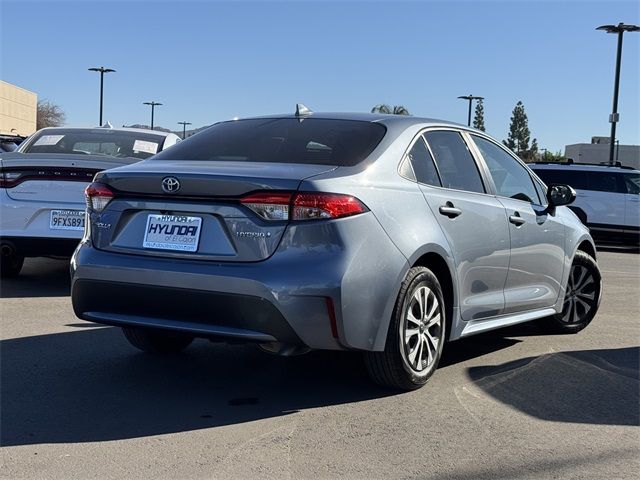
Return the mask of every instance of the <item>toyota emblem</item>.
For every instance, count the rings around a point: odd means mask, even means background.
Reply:
[[[173,177],[165,177],[162,181],[162,188],[164,192],[169,193],[176,193],[180,188],[180,183],[177,178]]]

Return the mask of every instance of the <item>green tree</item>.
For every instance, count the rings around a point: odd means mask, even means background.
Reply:
[[[473,123],[474,128],[479,129],[477,130],[485,131],[484,117],[484,113],[483,100],[479,99],[477,102],[475,109],[475,114],[474,118]]]
[[[378,104],[372,108],[371,113],[393,114],[398,115],[410,115],[409,111],[405,107],[401,105],[392,107],[386,104]]]
[[[560,150],[555,153],[555,154],[552,152],[545,149],[544,153],[541,157],[541,159],[545,162],[564,162],[567,160],[566,159]]]
[[[40,100],[37,105],[36,128],[39,129],[47,127],[58,127],[64,124],[66,116],[61,107],[46,100]]]
[[[532,142],[531,147],[524,155],[525,160],[531,161],[535,161],[537,159],[539,150],[538,144],[536,138],[534,138]]]
[[[529,150],[530,132],[528,125],[528,119],[522,102],[518,101],[512,113],[511,121],[508,138],[503,143],[512,150],[516,152],[516,154],[520,156],[524,154]]]

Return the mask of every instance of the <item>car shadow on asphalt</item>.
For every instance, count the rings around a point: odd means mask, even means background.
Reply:
[[[39,258],[35,259],[27,258],[19,276],[14,278],[2,279],[0,286],[0,298],[22,298],[45,297],[55,297],[68,296],[70,293],[70,282],[69,259]]]
[[[373,385],[368,378],[360,354],[347,352],[315,352],[295,358],[274,357],[263,353],[251,345],[212,344],[199,339],[183,354],[165,357],[139,353],[127,344],[119,329],[88,324],[86,328],[70,332],[11,339],[0,342],[0,385],[2,389],[2,408],[0,412],[0,441],[3,446],[55,443],[91,442],[143,437],[215,427],[286,415],[305,409],[350,403],[402,394]],[[637,420],[637,379],[634,408],[632,392],[614,388],[609,396],[606,389],[617,385],[595,384],[603,379],[588,369],[578,378],[580,384],[574,385],[577,368],[573,367],[565,376],[560,372],[542,370],[531,384],[518,377],[517,390],[544,405],[547,398],[563,393],[562,405],[551,403],[549,417],[559,421],[583,421],[629,425]],[[489,336],[449,344],[443,367],[461,362],[471,355],[478,356],[513,345],[515,341],[497,336],[491,341]],[[528,413],[537,414],[513,395],[506,380],[503,388],[486,387],[488,394]],[[470,369],[469,374],[482,389],[484,380],[512,368],[508,365]],[[629,365],[628,352],[602,351],[582,352],[616,363],[620,357]],[[607,407],[608,414],[601,417],[582,414],[585,402],[590,404],[590,409]],[[566,352],[565,357],[579,359],[580,352]],[[546,374],[554,379],[553,386],[542,382]],[[536,390],[547,386],[549,390],[542,392]]]
[[[340,352],[315,352],[295,358],[276,357],[261,352],[253,345],[212,344],[205,340],[198,340],[182,354],[171,356],[157,356],[140,353],[126,343],[120,329],[87,324],[87,328],[70,332],[3,340],[0,344],[0,384],[2,388],[2,408],[0,414],[0,441],[3,446],[50,443],[90,442],[141,437],[201,429],[285,415],[304,409],[359,401],[393,395],[397,393],[372,385],[368,380],[359,355]]]
[[[478,392],[529,415],[547,421],[591,424],[640,426],[640,411],[638,407],[640,400],[640,346],[614,349],[601,349],[559,352],[519,359],[499,365],[475,367],[468,368],[468,375]]]
[[[68,326],[84,328],[72,332],[2,340],[0,344],[0,385],[2,389],[2,408],[0,414],[0,441],[3,446],[48,443],[103,441],[163,434],[239,423],[288,414],[299,410],[355,402],[401,394],[396,391],[377,386],[369,380],[360,354],[352,352],[314,352],[294,358],[277,357],[260,352],[254,345],[212,344],[205,340],[198,340],[182,354],[165,357],[140,353],[127,344],[119,329],[85,322]],[[467,340],[450,344],[442,366],[452,365],[514,344],[513,340],[496,338],[476,342]]]

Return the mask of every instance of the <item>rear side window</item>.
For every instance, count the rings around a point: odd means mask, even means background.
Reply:
[[[301,119],[293,118],[282,118],[278,119],[250,119],[219,123],[154,157],[159,160],[189,160],[316,164],[343,166],[353,166],[365,159],[375,148],[386,134],[386,128],[380,124],[362,121],[310,118]]]
[[[474,192],[484,193],[485,191],[481,177],[476,164],[466,144],[459,133],[451,131],[432,131],[424,134],[434,156],[443,187]]]
[[[414,144],[407,155],[412,166],[416,177],[416,180],[421,183],[440,187],[441,185],[433,159],[421,136]]]

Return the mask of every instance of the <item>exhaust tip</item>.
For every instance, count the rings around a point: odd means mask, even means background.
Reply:
[[[7,243],[3,243],[0,247],[0,253],[1,255],[6,257],[11,256],[15,254],[15,248],[11,245]]]
[[[281,342],[271,342],[265,343],[258,344],[259,348],[266,353],[274,355],[289,357],[290,356],[297,356],[302,355],[308,353],[311,349],[307,347],[303,346],[280,343]]]

